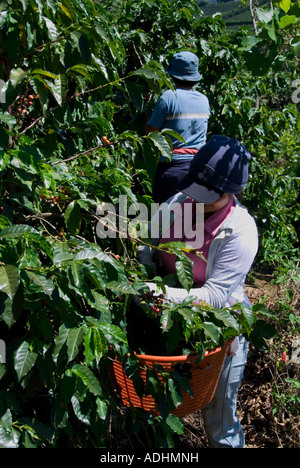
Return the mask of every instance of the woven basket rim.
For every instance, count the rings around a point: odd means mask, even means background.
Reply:
[[[199,353],[189,354],[185,355],[169,356],[159,356],[153,355],[139,354],[135,353],[137,358],[138,358],[143,361],[157,362],[161,363],[174,362],[181,362],[192,361],[196,360],[199,356]],[[222,347],[220,346],[216,348],[209,350],[206,351],[203,357],[204,358],[220,352],[223,348],[223,347],[228,346],[229,342],[225,342],[223,346]]]

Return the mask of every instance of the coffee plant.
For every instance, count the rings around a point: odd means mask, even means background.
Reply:
[[[243,200],[256,218],[261,238],[261,248],[256,261],[258,269],[275,271],[292,263],[297,255],[297,227],[299,223],[299,107],[292,100],[292,84],[299,76],[299,3],[285,0],[274,6],[274,11],[259,11],[257,34],[244,29],[229,34],[221,18],[205,18],[195,2],[184,0],[93,1],[89,0],[7,0],[0,3],[0,335],[6,346],[5,362],[0,363],[0,447],[101,447],[113,444],[112,424],[122,418],[110,375],[112,361],[116,355],[135,361],[127,339],[126,312],[133,297],[145,294],[148,272],[134,259],[139,239],[124,238],[116,228],[113,235],[101,238],[97,234],[100,207],[109,202],[116,206],[122,194],[130,205],[140,202],[150,207],[153,178],[159,154],[172,158],[171,142],[167,133],[144,134],[144,126],[161,92],[174,86],[164,68],[175,51],[191,48],[199,57],[202,80],[197,87],[208,96],[212,109],[209,132],[238,136],[252,153],[251,179]],[[138,432],[142,427],[155,432],[157,446],[172,446],[172,433],[182,431],[181,421],[171,415],[155,418],[138,411],[130,418],[123,418],[127,433]]]

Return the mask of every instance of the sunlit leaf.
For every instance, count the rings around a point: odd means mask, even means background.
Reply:
[[[4,292],[12,299],[18,288],[20,281],[18,269],[13,265],[6,265],[4,266],[0,266],[0,290]]]
[[[24,341],[17,350],[14,357],[14,367],[18,377],[18,380],[21,381],[23,377],[27,375],[34,365],[38,356],[37,353],[30,349],[30,345],[28,342]]]

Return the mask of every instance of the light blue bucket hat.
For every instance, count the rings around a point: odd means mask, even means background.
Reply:
[[[198,71],[199,62],[198,58],[194,53],[187,51],[182,51],[184,52],[179,52],[174,55],[170,65],[167,71],[170,75],[181,80],[186,81],[198,81],[203,77]]]

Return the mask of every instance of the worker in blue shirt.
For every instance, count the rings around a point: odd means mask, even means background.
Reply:
[[[184,51],[174,54],[170,67],[166,70],[173,79],[175,86],[175,91],[169,90],[165,91],[160,97],[146,126],[147,133],[168,128],[173,130],[179,134],[185,142],[171,136],[173,148],[173,157],[171,162],[167,162],[165,158],[161,156],[157,168],[153,191],[153,198],[155,202],[160,203],[165,201],[176,192],[176,187],[178,183],[188,171],[189,165],[192,159],[202,146],[206,145],[206,139],[208,124],[208,119],[210,115],[210,107],[207,97],[193,88],[201,78],[198,70],[199,64],[198,57],[193,53],[188,51]]]

